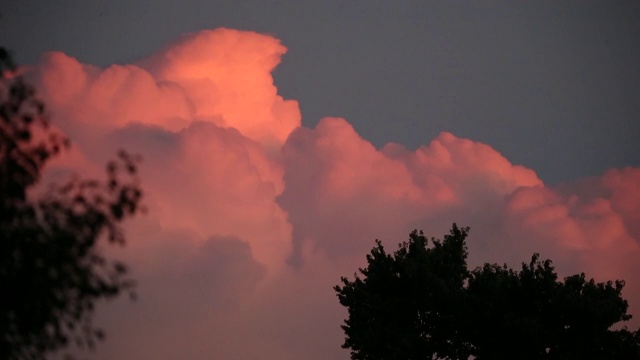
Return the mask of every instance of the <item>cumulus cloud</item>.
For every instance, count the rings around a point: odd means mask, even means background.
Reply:
[[[281,145],[293,129],[300,125],[300,112],[296,101],[285,100],[277,94],[277,90],[273,83],[271,72],[279,62],[286,49],[277,39],[265,35],[228,29],[219,29],[215,31],[203,31],[195,35],[187,36],[142,62],[159,81],[177,84],[187,95],[194,108],[194,115],[199,118],[209,120],[225,127],[234,127],[247,137],[268,145]]]
[[[346,359],[349,354],[340,348],[342,334],[339,326],[345,315],[331,289],[341,276],[354,273],[378,237],[391,249],[415,228],[424,229],[428,235],[441,236],[454,221],[472,228],[469,244],[472,267],[487,261],[517,265],[536,252],[553,260],[563,275],[582,271],[601,280],[625,278],[632,311],[640,316],[640,283],[635,278],[640,250],[640,173],[638,168],[612,169],[598,178],[582,179],[556,187],[546,186],[531,168],[515,165],[490,146],[446,132],[414,151],[392,143],[378,149],[361,137],[344,118],[324,118],[313,128],[301,127],[298,103],[278,96],[271,73],[287,50],[277,39],[266,35],[227,29],[191,33],[134,64],[98,68],[58,52],[43,54],[41,61],[25,70],[48,105],[57,126],[70,136],[76,146],[50,168],[56,179],[73,169],[93,175],[119,147],[143,156],[141,175],[149,214],[128,225],[130,243],[119,255],[130,263],[140,284],[138,303],[117,302],[101,309],[98,322],[105,325],[109,338],[96,354],[96,358],[142,359],[209,358]]]

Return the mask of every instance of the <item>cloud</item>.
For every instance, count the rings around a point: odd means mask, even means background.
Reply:
[[[250,246],[240,239],[234,237],[201,239],[187,231],[173,231],[158,227],[155,231],[148,228],[143,232],[131,232],[143,236],[153,235],[153,247],[131,244],[126,256],[140,280],[138,301],[132,303],[122,300],[117,301],[101,308],[96,321],[107,328],[109,340],[100,347],[99,357],[131,359],[147,358],[170,359],[182,358],[205,359],[209,353],[232,358],[232,352],[239,352],[246,344],[237,327],[241,325],[243,316],[259,282],[266,278],[265,267],[254,260]]]
[[[361,254],[365,244],[370,245],[373,238],[393,239],[402,234],[407,234],[415,227],[432,226],[442,233],[454,221],[467,222],[487,217],[491,209],[499,211],[506,195],[521,187],[538,186],[542,184],[533,171],[509,163],[504,157],[487,145],[456,137],[449,133],[443,133],[428,145],[411,152],[396,144],[390,144],[379,151],[359,136],[345,120],[336,118],[325,118],[313,129],[300,128],[293,133],[283,148],[286,188],[279,201],[288,212],[293,223],[296,243],[310,241],[333,256],[344,256],[355,252]]]
[[[487,261],[517,266],[535,252],[552,259],[563,276],[583,271],[599,280],[626,278],[632,313],[640,314],[640,283],[636,278],[640,245],[640,168],[611,169],[598,178],[582,179],[555,187],[546,186],[532,169],[513,164],[491,146],[444,132],[428,144],[413,151],[392,143],[378,149],[361,137],[344,118],[324,118],[313,128],[301,127],[298,103],[278,96],[271,73],[287,50],[276,38],[251,32],[220,29],[189,34],[135,64],[97,68],[58,52],[44,54],[40,62],[26,69],[52,113],[55,124],[71,137],[76,146],[48,169],[56,180],[73,170],[94,176],[119,147],[143,156],[141,172],[148,214],[127,226],[130,241],[125,250],[113,252],[130,263],[140,284],[138,303],[117,302],[101,309],[98,322],[105,325],[110,339],[96,353],[97,359],[254,358],[295,359],[347,359],[348,353],[340,348],[342,334],[339,326],[345,315],[331,290],[341,276],[354,273],[378,237],[392,249],[417,227],[433,237],[445,233],[453,222],[472,228],[469,246],[472,267]]]
[[[287,215],[275,202],[275,197],[283,190],[282,170],[259,143],[245,137],[235,129],[225,129],[211,123],[196,121],[183,130],[174,133],[169,131],[137,124],[124,127],[110,134],[108,141],[113,149],[123,147],[140,154],[146,159],[141,174],[151,207],[151,216],[157,217],[162,224],[191,229],[204,238],[211,235],[234,236],[244,239],[250,243],[256,259],[272,268],[281,267],[290,251],[291,226],[287,221]]]
[[[265,35],[222,28],[212,31],[203,31],[195,35],[185,37],[142,62],[158,80],[178,84],[188,96],[195,109],[194,115],[201,119],[207,119],[225,127],[234,127],[250,138],[273,146],[282,144],[292,130],[300,125],[301,115],[296,101],[285,100],[277,94],[277,90],[273,83],[271,72],[278,64],[286,49],[277,39]]]

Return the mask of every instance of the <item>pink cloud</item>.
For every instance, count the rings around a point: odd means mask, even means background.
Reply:
[[[612,209],[621,214],[625,226],[630,233],[636,240],[640,240],[640,203],[640,169],[636,168],[626,168],[622,169],[613,169],[604,174],[602,181],[603,187],[611,192],[611,203]]]
[[[633,313],[640,314],[640,283],[634,278],[640,269],[640,168],[612,169],[598,178],[579,180],[556,188],[545,185],[532,169],[513,164],[489,145],[445,133],[414,151],[393,143],[378,149],[361,137],[345,119],[325,118],[314,128],[301,127],[298,103],[279,96],[271,75],[287,48],[271,36],[227,29],[191,33],[136,64],[98,68],[61,53],[45,53],[40,63],[26,69],[50,108],[55,123],[71,137],[76,146],[50,169],[56,179],[74,169],[93,175],[120,146],[143,156],[141,175],[149,212],[129,226],[130,244],[117,254],[131,263],[140,283],[139,303],[118,302],[102,309],[99,321],[107,326],[109,340],[98,348],[97,358],[154,359],[201,358],[347,359],[348,353],[340,349],[342,334],[339,326],[344,315],[331,288],[342,275],[351,275],[360,265],[378,237],[391,249],[415,228],[424,229],[428,235],[441,236],[453,222],[472,227],[469,243],[471,266],[488,261],[517,265],[536,252],[553,260],[562,274],[582,271],[601,280],[625,278]]]
[[[300,125],[301,115],[296,101],[286,100],[279,96],[270,72],[279,64],[281,56],[286,52],[286,48],[276,38],[255,33],[222,28],[211,31],[203,31],[191,36],[187,36],[156,54],[142,61],[143,66],[148,67],[158,80],[177,83],[188,95],[195,109],[195,116],[201,119],[207,119],[225,127],[234,127],[248,137],[264,144],[281,145],[292,130]]]

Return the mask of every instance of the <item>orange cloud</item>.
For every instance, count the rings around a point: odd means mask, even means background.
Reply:
[[[221,28],[213,31],[203,31],[191,36],[187,36],[142,62],[144,67],[148,67],[158,80],[176,83],[187,93],[195,109],[195,116],[200,119],[211,121],[225,127],[234,127],[248,137],[268,145],[281,145],[292,130],[300,125],[301,115],[296,101],[286,100],[279,96],[270,72],[279,64],[281,56],[286,52],[286,48],[276,38],[255,33]]]

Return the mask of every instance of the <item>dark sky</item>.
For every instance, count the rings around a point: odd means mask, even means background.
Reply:
[[[396,141],[412,148],[427,144],[442,130],[491,145],[513,162],[534,169],[545,182],[553,184],[602,173],[609,168],[640,164],[637,141],[640,136],[640,1],[623,1],[433,2],[421,1],[159,1],[123,0],[105,1],[62,0],[53,2],[5,0],[0,12],[0,44],[10,48],[20,63],[33,63],[44,50],[60,50],[87,63],[102,65],[129,62],[144,56],[186,32],[227,27],[273,34],[290,50],[274,74],[280,95],[300,101],[304,126],[313,126],[324,116],[344,116],[362,136],[378,147]]]

